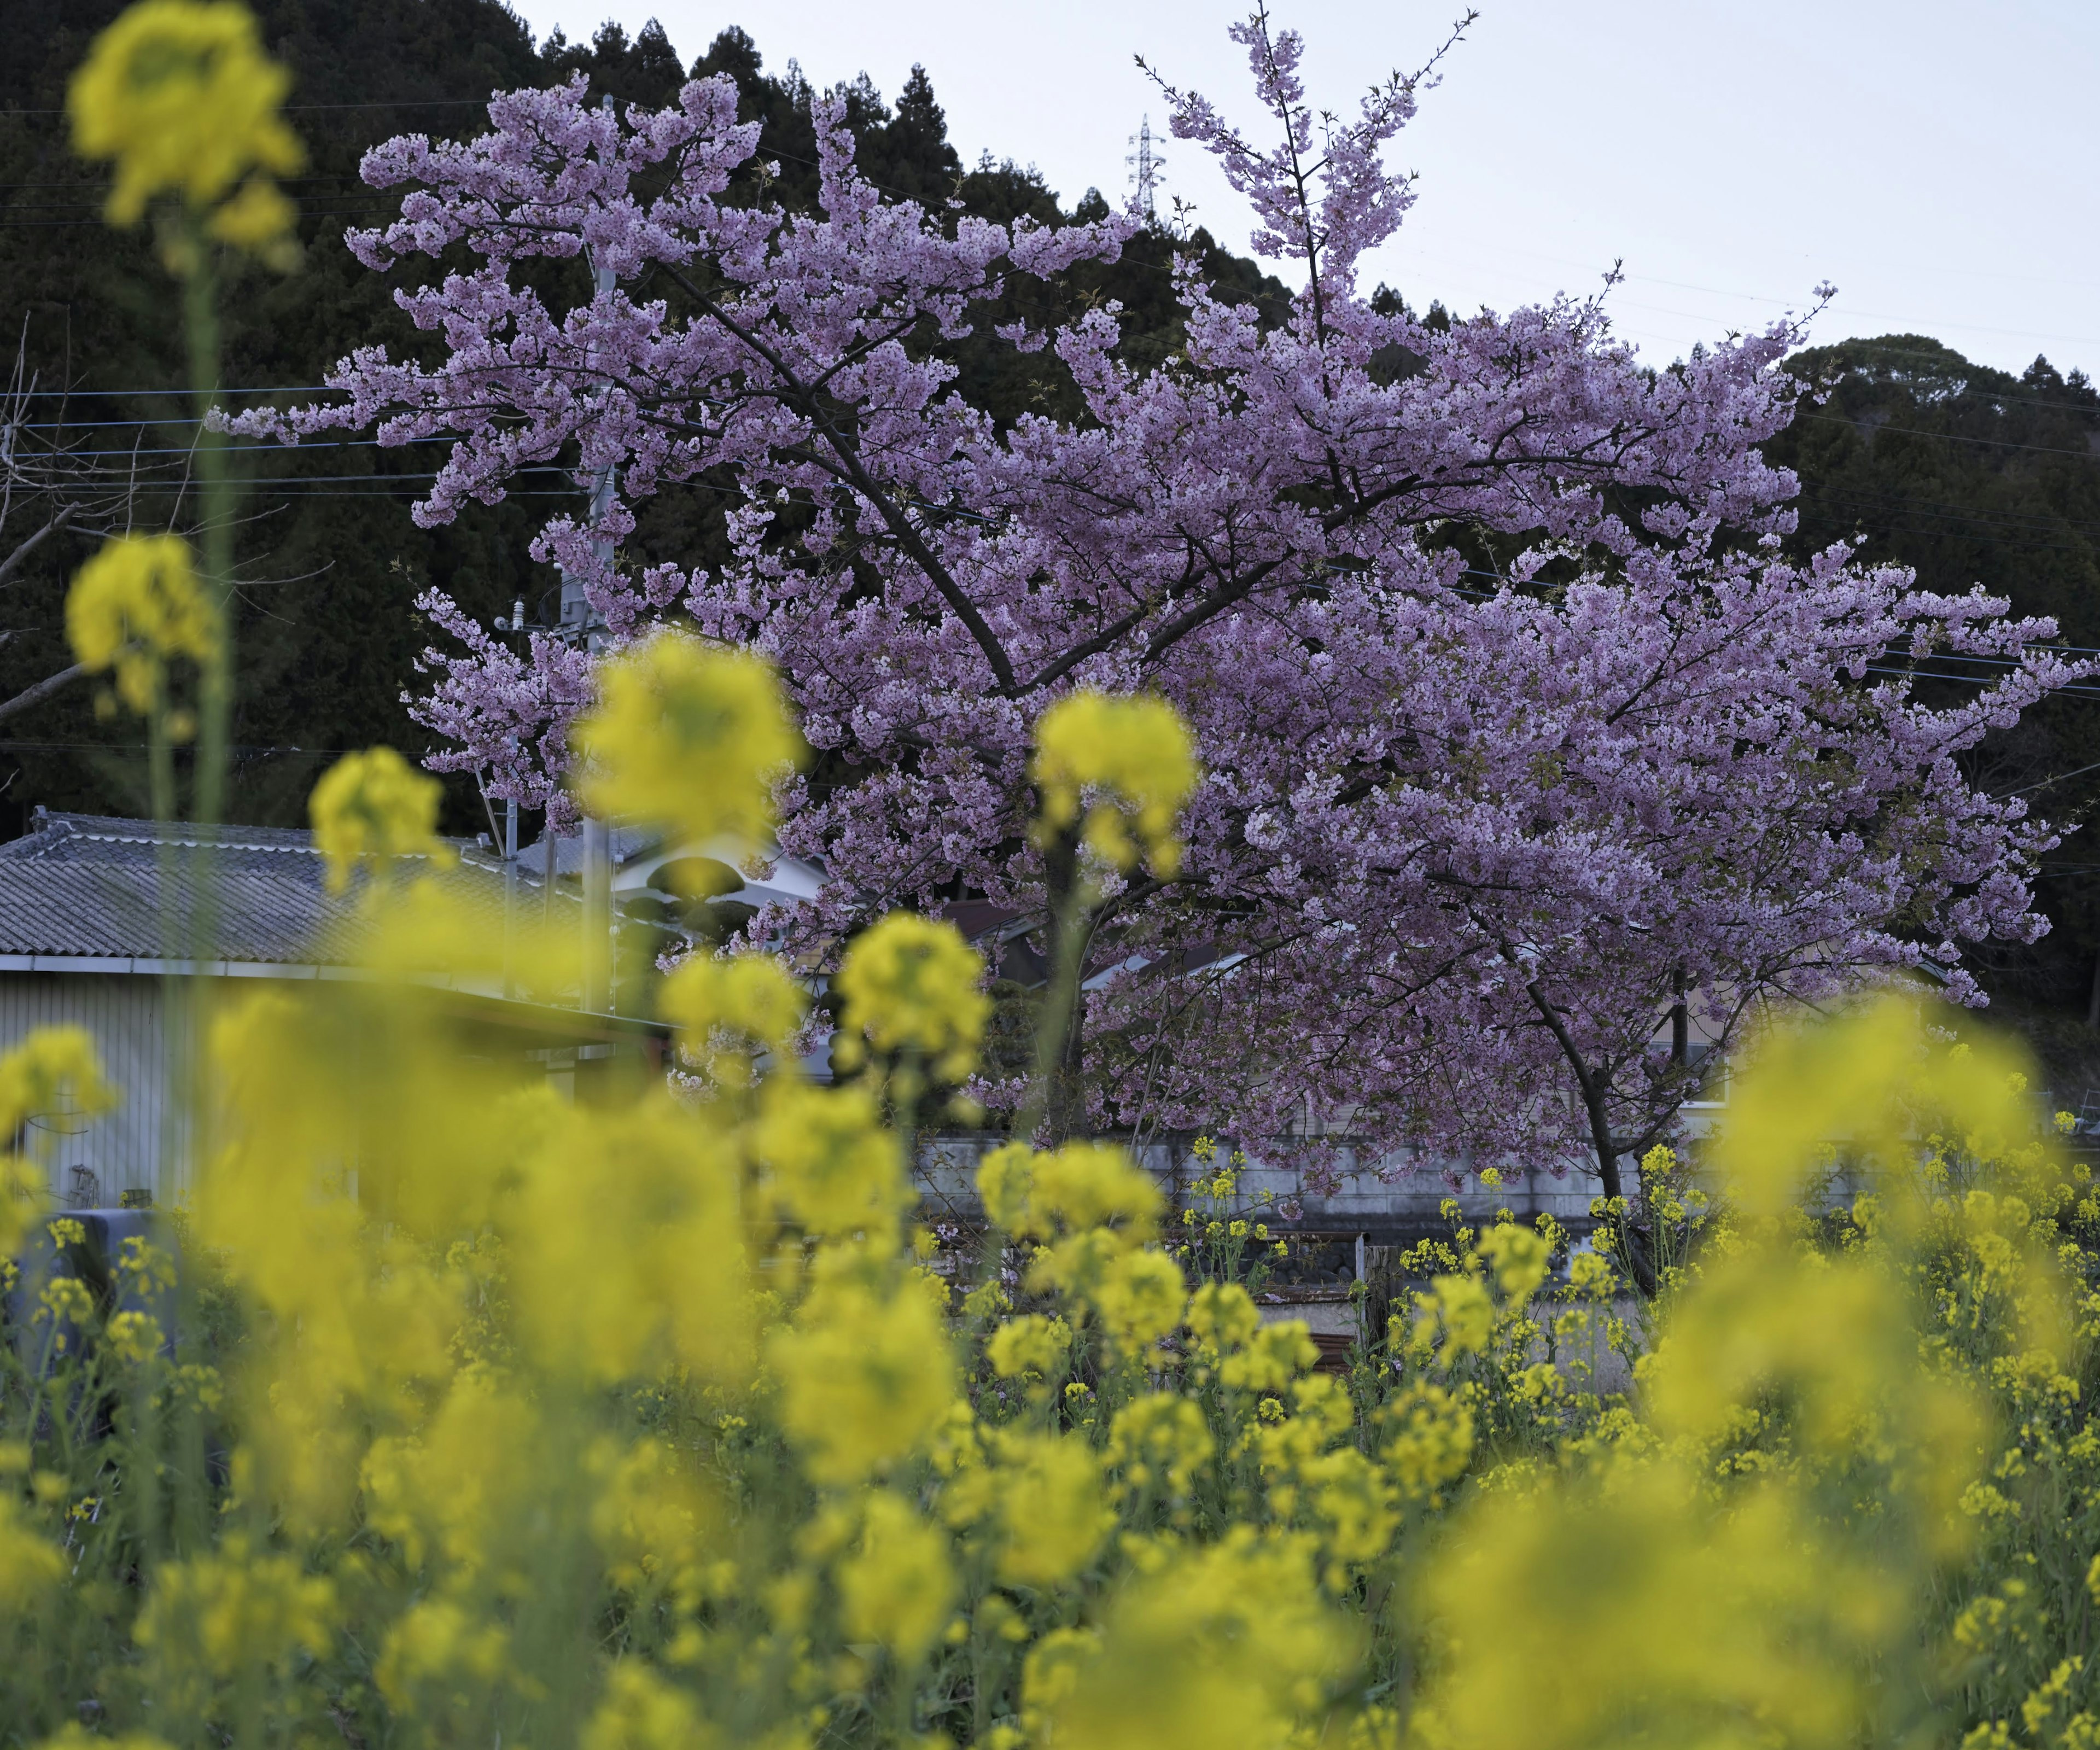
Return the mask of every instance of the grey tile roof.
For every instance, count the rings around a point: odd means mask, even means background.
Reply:
[[[325,891],[323,862],[307,831],[237,827],[204,830],[187,825],[39,811],[33,831],[0,847],[0,954],[139,959],[189,957],[191,923],[205,883],[215,895],[214,939],[206,959],[251,963],[338,965],[357,959],[371,928],[360,906],[357,885],[339,897]],[[501,863],[472,845],[456,844],[461,861],[435,878],[500,926],[505,891]],[[528,869],[522,875],[521,890],[536,889]],[[558,893],[558,902],[572,909],[576,901]]]
[[[655,830],[615,826],[608,832],[608,849],[611,865],[617,869],[664,846],[664,835]],[[584,863],[583,839],[580,831],[554,835],[556,879],[580,877]],[[519,849],[520,865],[536,874],[545,869],[545,841],[544,836]]]

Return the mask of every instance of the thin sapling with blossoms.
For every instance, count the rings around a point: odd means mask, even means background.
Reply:
[[[1034,922],[1045,957],[1079,856],[1099,885],[1050,1133],[1158,1124],[1221,1130],[1295,1155],[1316,1184],[1373,1163],[1586,1164],[1614,1194],[1756,1013],[1924,965],[1973,1002],[1964,945],[2037,933],[2028,880],[2050,830],[1962,776],[1964,752],[2083,670],[2047,647],[2054,629],[1979,597],[1940,597],[1842,549],[1788,558],[1794,480],[1758,451],[1793,416],[1796,388],[1776,366],[1805,331],[1793,319],[1652,369],[1612,337],[1604,295],[1429,325],[1360,284],[1365,255],[1395,236],[1416,194],[1382,161],[1431,81],[1396,77],[1345,117],[1316,115],[1303,89],[1300,40],[1259,11],[1240,26],[1268,146],[1198,95],[1166,87],[1175,133],[1215,156],[1260,216],[1255,247],[1303,276],[1284,320],[1222,300],[1187,258],[1175,271],[1186,344],[1154,370],[1125,363],[1116,307],[977,337],[1054,361],[1085,411],[995,420],[964,399],[947,352],[1012,293],[1046,306],[1070,263],[1114,259],[1139,219],[1004,226],[885,197],[858,173],[841,103],[814,98],[821,198],[810,214],[730,195],[758,143],[728,77],[695,80],[664,111],[597,103],[585,82],[496,97],[478,139],[395,139],[367,156],[367,180],[405,192],[399,219],[348,237],[373,271],[448,265],[395,295],[433,345],[429,364],[367,347],[330,374],[338,399],[232,422],[284,438],[373,426],[383,443],[452,440],[418,519],[436,524],[550,463],[619,489],[596,520],[553,517],[534,550],[582,583],[615,650],[669,620],[768,655],[784,681],[814,760],[780,782],[779,847],[826,871],[815,902],[750,926],[823,962],[883,910],[978,900]],[[1043,792],[1030,743],[1061,699],[1155,696],[1187,721],[1202,775],[1182,813],[1185,857],[1143,868],[1029,825]],[[572,721],[597,696],[592,656],[554,635],[514,652],[435,594],[423,605],[455,640],[418,710],[448,744],[433,762],[563,819]],[[728,496],[729,558],[710,571],[636,553],[634,505],[700,479]],[[1955,705],[1921,703],[1910,671],[1943,651],[1996,659],[1997,678]],[[1029,1128],[1041,1116],[1019,1078],[975,1091]]]

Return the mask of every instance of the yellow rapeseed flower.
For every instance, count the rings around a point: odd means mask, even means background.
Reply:
[[[1319,1353],[1303,1320],[1287,1320],[1264,1324],[1242,1349],[1224,1358],[1219,1376],[1228,1386],[1259,1391],[1280,1390],[1314,1364]]]
[[[677,1029],[679,1046],[686,1060],[725,1085],[743,1087],[751,1077],[754,1046],[780,1055],[789,1047],[807,1009],[808,995],[775,957],[752,952],[721,957],[699,952],[682,961],[663,982],[658,994],[659,1012]]]
[[[1142,1574],[1122,1589],[1103,1616],[1098,1644],[1076,1646],[1070,1671],[1039,1686],[1031,1660],[1024,1697],[1048,1717],[1035,1741],[1092,1750],[1271,1750],[1294,1741],[1292,1726],[1321,1712],[1326,1687],[1348,1671],[1359,1638],[1318,1596],[1308,1541],[1265,1536],[1239,1525],[1217,1543],[1173,1553],[1155,1571]]]
[[[318,1658],[329,1651],[338,1611],[334,1586],[326,1576],[307,1575],[289,1555],[251,1549],[243,1535],[229,1534],[215,1551],[159,1565],[133,1634],[170,1694],[195,1696],[210,1680],[224,1681],[284,1669],[298,1651]]]
[[[835,981],[845,1002],[841,1035],[833,1042],[833,1057],[844,1068],[854,1068],[862,1038],[885,1056],[914,1051],[944,1081],[960,1082],[973,1070],[992,1002],[980,988],[985,969],[983,959],[951,923],[905,912],[890,912],[854,940]]]
[[[117,1095],[104,1078],[91,1035],[77,1025],[35,1029],[0,1058],[0,1140],[14,1137],[32,1117],[59,1111],[93,1117],[115,1105]],[[4,1280],[4,1265],[48,1189],[46,1163],[0,1152],[0,1280]]]
[[[1171,1257],[1155,1249],[1130,1250],[1110,1262],[1088,1289],[1088,1298],[1114,1349],[1123,1355],[1136,1355],[1150,1347],[1179,1326],[1186,1303],[1186,1285],[1180,1267]]]
[[[502,1625],[479,1618],[452,1601],[427,1598],[412,1606],[394,1624],[382,1650],[373,1675],[381,1692],[397,1711],[408,1714],[426,1685],[442,1693],[457,1690],[463,1681],[490,1685],[504,1672],[509,1655],[509,1636]]]
[[[600,1704],[580,1735],[580,1750],[688,1750],[714,1742],[714,1737],[701,1715],[695,1695],[668,1682],[645,1661],[625,1658],[611,1664]]]
[[[196,577],[188,544],[174,535],[113,536],[81,568],[67,597],[66,617],[68,637],[76,657],[91,673],[115,669],[117,693],[133,712],[147,715],[160,701],[167,663],[180,656],[204,667],[218,660],[222,646],[218,617]]]
[[[1477,1248],[1481,1254],[1496,1270],[1498,1281],[1506,1298],[1512,1303],[1523,1303],[1542,1284],[1548,1265],[1551,1248],[1543,1236],[1535,1231],[1505,1223],[1491,1228],[1481,1236]]]
[[[1004,1584],[1048,1588],[1069,1579],[1085,1567],[1114,1524],[1114,1515],[1101,1498],[1099,1459],[1083,1437],[1006,1430],[995,1442],[999,1548],[995,1568]]]
[[[1207,1281],[1200,1285],[1190,1299],[1188,1315],[1189,1327],[1200,1342],[1224,1351],[1237,1347],[1255,1334],[1260,1324],[1259,1310],[1246,1289],[1238,1285]]]
[[[271,178],[295,173],[305,161],[300,143],[279,112],[291,75],[263,51],[252,13],[230,0],[139,0],[99,35],[68,87],[74,147],[86,158],[114,160],[116,175],[105,212],[113,225],[135,225],[157,196],[176,195],[221,240],[265,255],[277,252],[290,232],[294,210]]]
[[[856,1483],[924,1446],[946,1424],[955,1397],[955,1364],[949,1347],[944,1309],[921,1283],[908,1280],[885,1289],[843,1271],[818,1284],[793,1325],[775,1331],[769,1340],[766,1359],[780,1382],[780,1423],[804,1453],[804,1466],[813,1480],[827,1485]]]
[[[0,1496],[0,1623],[29,1614],[67,1569],[63,1551],[22,1523],[14,1487]]]
[[[1163,879],[1178,871],[1181,847],[1174,830],[1180,812],[1196,787],[1198,775],[1193,736],[1181,716],[1163,699],[1146,696],[1118,698],[1086,690],[1070,695],[1049,708],[1038,722],[1031,774],[1041,799],[1041,831],[1054,834],[1082,820],[1086,842],[1106,863],[1127,872],[1142,859]],[[1089,791],[1101,798],[1089,804],[1085,797]]]
[[[1382,1406],[1378,1417],[1386,1435],[1381,1453],[1404,1493],[1410,1499],[1434,1501],[1441,1489],[1462,1475],[1471,1462],[1474,1448],[1474,1422],[1471,1411],[1461,1399],[1439,1384],[1417,1381]]]
[[[596,1112],[559,1104],[545,1115],[539,1141],[522,1162],[518,1186],[503,1213],[511,1296],[519,1333],[540,1364],[559,1377],[606,1382],[637,1378],[673,1361],[704,1377],[735,1378],[748,1360],[748,1307],[736,1160],[729,1138],[693,1122],[666,1092],[625,1108]]]
[[[1041,1153],[1018,1143],[989,1153],[978,1165],[977,1185],[990,1219],[1014,1236],[1048,1239],[1058,1234],[1112,1228],[1136,1242],[1154,1238],[1163,1200],[1155,1182],[1115,1145],[1082,1141],[1067,1144],[1053,1153]]]
[[[791,724],[773,669],[757,656],[709,646],[689,635],[667,630],[658,633],[602,667],[599,707],[576,725],[575,739],[584,761],[577,787],[587,807],[604,815],[644,820],[700,842],[726,836],[754,844],[764,839],[772,823],[771,782],[803,756],[803,743]]]
[[[893,1239],[899,1216],[913,1197],[896,1135],[882,1126],[874,1096],[858,1086],[826,1090],[795,1081],[776,1079],[768,1083],[751,1135],[751,1153],[765,1174],[765,1184],[780,1215],[814,1235],[841,1239],[858,1234]]]
[[[441,867],[452,861],[452,853],[435,831],[441,788],[436,779],[415,770],[392,748],[382,746],[342,757],[317,783],[309,800],[315,845],[325,860],[327,886],[333,893],[343,892],[357,869],[377,874],[399,857],[427,857]]]
[[[894,1492],[878,1489],[865,1498],[860,1539],[837,1570],[840,1624],[851,1641],[872,1641],[887,1647],[906,1666],[915,1664],[927,1651],[946,1621],[955,1591],[955,1576],[947,1554],[948,1538]]]
[[[1140,1492],[1157,1483],[1173,1494],[1186,1494],[1198,1474],[1210,1464],[1215,1454],[1215,1442],[1200,1405],[1190,1398],[1159,1391],[1136,1398],[1117,1412],[1111,1425],[1106,1461],[1121,1469],[1132,1490]]]
[[[1030,1314],[1002,1322],[986,1343],[986,1356],[999,1378],[1012,1378],[1025,1373],[1035,1373],[1047,1379],[1061,1377],[1067,1367],[1074,1333],[1063,1319],[1039,1314]]]

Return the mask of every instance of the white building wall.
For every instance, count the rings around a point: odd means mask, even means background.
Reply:
[[[47,1167],[53,1197],[62,1204],[78,1200],[95,1206],[114,1206],[125,1190],[143,1188],[171,1196],[174,1188],[156,1186],[155,1170],[162,1150],[161,1124],[169,1115],[161,1029],[162,982],[157,976],[10,971],[0,973],[0,1054],[11,1050],[38,1027],[82,1026],[93,1038],[105,1077],[121,1095],[116,1109],[94,1119],[64,1111],[34,1115],[22,1139],[24,1148]],[[77,1167],[93,1175],[91,1182],[76,1175]]]

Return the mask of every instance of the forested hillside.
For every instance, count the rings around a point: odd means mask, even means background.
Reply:
[[[1840,539],[1864,540],[1864,557],[1914,566],[1924,587],[1957,594],[1974,586],[2012,600],[2018,611],[2054,616],[2067,644],[2100,647],[2100,394],[2079,370],[2065,374],[2040,358],[2019,377],[1975,365],[1928,337],[1903,335],[1846,342],[1800,354],[1789,366],[1829,397],[1804,408],[1769,452],[1801,474],[1799,548],[1813,551]],[[2050,857],[2039,897],[2055,928],[2032,950],[2001,951],[1989,977],[2003,1017],[2027,1024],[2063,1092],[2076,1093],[2100,1071],[2091,1058],[2090,1007],[2100,989],[2100,845],[2080,831]],[[2022,791],[2054,821],[2085,819],[2100,794],[2100,681],[2032,711],[2014,733],[1988,743],[1979,774],[1993,792]],[[1943,659],[1925,668],[1949,676],[1974,675],[1978,665]],[[1970,683],[1951,677],[1938,688],[1945,695]],[[2055,1027],[2051,1015],[2085,1026]]]
[[[766,192],[797,205],[814,196],[810,90],[786,59],[796,45],[726,30],[690,62],[657,29],[540,44],[496,0],[258,0],[267,40],[298,75],[292,112],[311,160],[293,187],[302,205],[302,262],[281,279],[256,270],[232,301],[228,382],[239,391],[299,390],[357,344],[414,342],[382,283],[342,249],[340,231],[391,210],[355,176],[361,152],[395,132],[469,130],[490,90],[585,73],[620,99],[662,104],[691,73],[732,73],[778,174]],[[296,822],[314,775],[338,751],[384,740],[413,751],[426,740],[399,702],[426,636],[411,599],[428,582],[491,619],[520,597],[541,614],[555,581],[524,549],[544,501],[472,509],[448,529],[419,531],[408,514],[435,452],[356,441],[290,452],[260,446],[240,454],[255,484],[245,528],[235,812],[254,821]],[[1855,341],[1802,355],[1792,367],[1827,391],[1773,447],[1803,477],[1800,547],[1864,537],[1866,556],[1912,564],[1928,588],[1960,592],[1973,584],[2060,620],[2067,642],[2100,646],[2100,394],[2040,359],[2020,378],[1974,366],[1927,337]],[[149,235],[112,233],[99,221],[100,181],[68,152],[62,114],[66,78],[118,0],[7,0],[0,113],[0,318],[18,330],[42,390],[36,417],[136,474],[141,521],[181,520],[192,428],[169,390],[184,381]],[[1101,210],[1098,192],[1055,191],[1011,162],[964,163],[948,139],[937,92],[917,73],[891,103],[864,80],[848,94],[864,165],[882,188],[1001,220],[1026,211],[1051,223]],[[33,804],[133,812],[141,808],[133,725],[97,720],[90,690],[79,685],[0,724],[0,832],[13,832]],[[1180,339],[1167,268],[1176,249],[1197,251],[1214,284],[1277,314],[1282,287],[1200,231],[1185,240],[1147,233],[1114,268],[1076,268],[1057,286],[1065,305],[1114,298],[1124,306],[1127,350],[1142,362],[1166,357]],[[2013,1006],[2085,1021],[2100,943],[2100,856],[2076,836],[2054,857],[2042,894],[2058,931],[2037,949],[2005,957],[1992,981]],[[2076,818],[2100,792],[2100,684],[2089,694],[2054,701],[1988,753],[1990,788],[2027,790],[2055,818]],[[0,593],[0,701],[64,665],[62,592],[87,544],[52,541]],[[964,394],[996,414],[1069,405],[1070,386],[1054,360],[964,344],[954,353]],[[695,487],[650,501],[637,540],[646,555],[703,560],[720,542],[717,497]],[[449,824],[470,830],[480,818],[471,788],[456,782]],[[573,482],[550,471],[528,491],[571,496]]]

